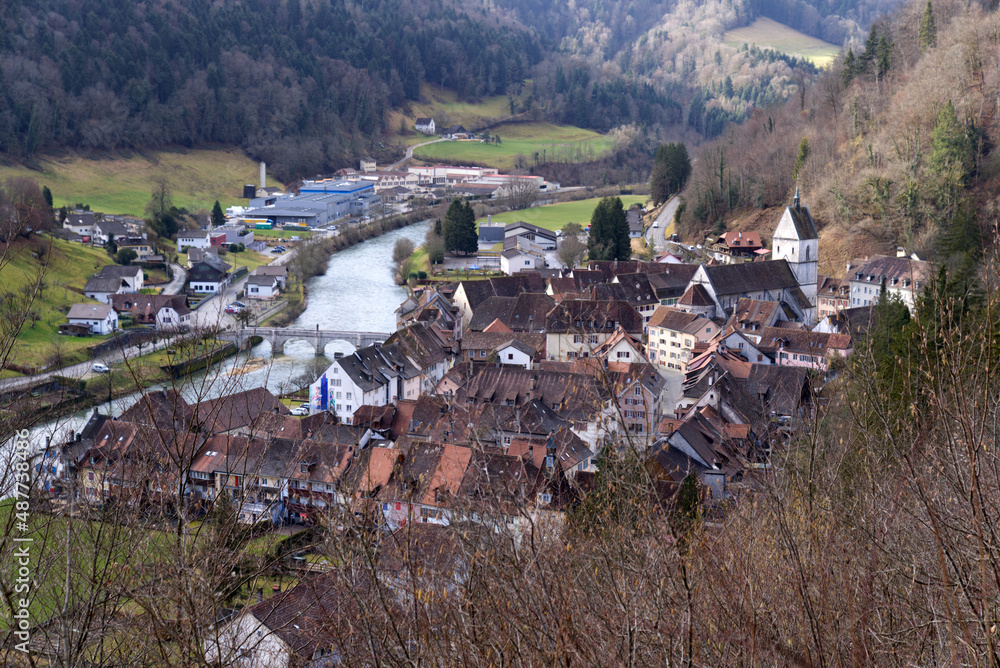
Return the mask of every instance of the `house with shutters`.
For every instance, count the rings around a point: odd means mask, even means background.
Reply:
[[[686,372],[688,362],[692,359],[694,348],[700,342],[707,342],[714,338],[719,330],[719,326],[707,318],[666,306],[658,306],[648,324],[648,353],[650,362],[663,369],[680,372]]]
[[[227,282],[229,278],[230,265],[224,262],[215,255],[205,254],[202,260],[191,266],[188,272],[188,283],[191,290],[197,293],[218,293]]]
[[[643,317],[626,301],[567,300],[553,307],[545,317],[546,351],[549,361],[568,361],[589,357],[617,332],[619,327],[634,338],[641,338],[644,327]]]

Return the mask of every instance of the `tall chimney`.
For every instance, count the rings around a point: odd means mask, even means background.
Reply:
[[[260,161],[260,188],[262,189],[266,187],[266,165],[264,161]]]

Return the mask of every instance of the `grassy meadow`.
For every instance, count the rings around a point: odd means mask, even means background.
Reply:
[[[728,31],[724,34],[724,43],[738,49],[742,44],[755,45],[761,48],[771,48],[791,56],[807,59],[820,68],[831,64],[840,53],[840,47],[800,32],[788,26],[768,18],[760,17],[748,26]]]
[[[501,137],[501,144],[484,143],[477,140],[440,142],[415,149],[414,158],[434,162],[448,162],[456,164],[476,163],[503,169],[510,169],[516,166],[517,156],[523,156],[527,165],[534,164],[536,152],[540,162],[553,161],[576,162],[592,160],[602,157],[611,151],[614,142],[611,138],[589,130],[568,126],[561,126],[548,123],[503,124],[491,130],[491,134]]]
[[[42,364],[57,352],[62,355],[65,363],[79,362],[89,358],[87,349],[107,338],[102,336],[75,337],[58,335],[58,326],[66,322],[65,316],[73,303],[98,303],[83,296],[83,288],[88,278],[107,264],[114,263],[103,249],[46,237],[45,241],[50,244],[49,256],[44,281],[46,288],[33,307],[39,317],[33,326],[29,321],[16,343],[12,360],[16,364],[25,366]],[[14,291],[31,282],[40,263],[33,256],[34,247],[28,243],[18,242],[15,259],[3,270],[3,290]]]
[[[215,149],[165,150],[146,154],[123,153],[115,157],[90,159],[74,155],[39,158],[37,170],[22,166],[0,166],[0,179],[22,176],[31,178],[51,189],[55,206],[85,203],[93,210],[105,213],[143,215],[155,182],[164,179],[169,184],[174,205],[193,211],[210,209],[217,198],[224,207],[246,203],[241,197],[243,183],[258,183],[260,166],[236,148]],[[267,184],[282,187],[280,183],[269,178]]]
[[[511,116],[509,102],[507,96],[496,96],[485,98],[475,103],[458,100],[456,92],[428,83],[422,83],[421,88],[421,100],[410,102],[409,113],[394,111],[390,113],[389,129],[397,134],[395,139],[408,146],[425,141],[429,138],[413,129],[416,118],[423,117],[434,118],[440,130],[444,121],[449,125],[453,124],[462,125],[471,130],[486,125],[490,125],[507,119]],[[402,124],[408,129],[405,134],[397,133]],[[522,94],[522,99],[530,89],[530,85],[525,85]],[[519,97],[515,103],[521,102]]]
[[[492,216],[492,222],[498,222],[509,223],[523,221],[554,231],[559,230],[569,222],[576,222],[585,227],[589,224],[592,213],[599,202],[601,198],[592,198],[583,200],[555,204],[508,212]],[[632,195],[621,197],[623,205],[626,209],[633,204],[643,204],[647,201],[647,196]],[[484,218],[476,221],[480,223],[487,222]]]

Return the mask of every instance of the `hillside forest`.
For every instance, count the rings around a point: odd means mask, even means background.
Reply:
[[[780,3],[745,0],[598,2],[591,0],[565,5],[518,0],[497,0],[476,4],[449,2],[259,0],[219,3],[100,0],[93,2],[8,0],[0,24],[0,153],[19,161],[66,148],[84,152],[222,143],[236,146],[269,163],[275,176],[284,181],[338,168],[362,154],[390,157],[388,112],[420,99],[422,81],[445,87],[466,102],[507,95],[511,113],[604,131],[623,129],[649,161],[661,137],[696,142],[719,135],[728,122],[744,120],[755,109],[776,105],[795,94],[797,82],[818,76],[810,63],[770,50],[724,45],[723,31],[771,14],[838,43],[861,40],[875,3],[857,0],[830,8],[824,3]]]
[[[752,111],[747,121],[699,147],[693,173],[684,194],[687,203],[680,231],[690,239],[725,229],[752,229],[767,218],[766,208],[787,205],[797,182],[820,227],[821,272],[842,276],[846,261],[879,252],[892,252],[896,246],[927,253],[932,259],[961,261],[977,254],[995,238],[1000,190],[996,115],[1000,60],[1000,18],[995,11],[948,0],[913,2],[874,25],[863,46],[852,50],[782,105]]]

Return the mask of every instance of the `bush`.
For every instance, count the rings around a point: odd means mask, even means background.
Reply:
[[[421,270],[417,272],[417,278],[420,280],[424,280],[428,277],[426,272]]]

